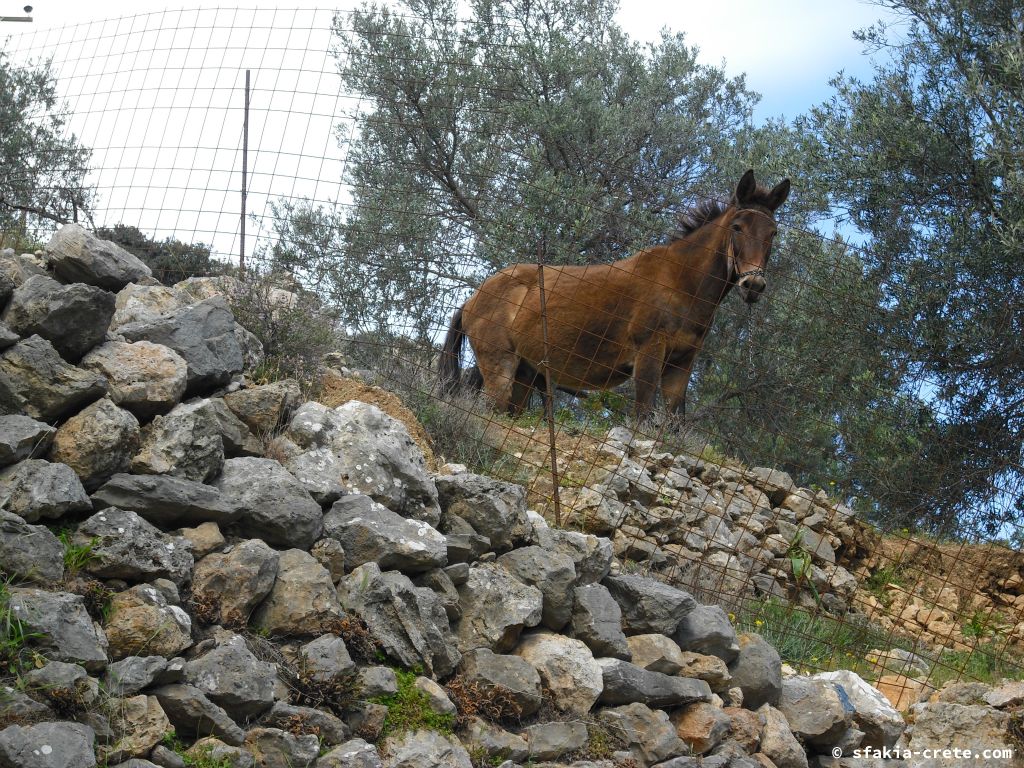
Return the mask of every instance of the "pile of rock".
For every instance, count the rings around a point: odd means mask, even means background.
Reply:
[[[580,487],[563,491],[563,504],[571,510],[572,523],[589,532],[612,538],[617,558],[637,563],[643,570],[660,572],[699,596],[737,606],[752,598],[774,598],[841,615],[851,609],[858,583],[846,566],[856,554],[864,532],[849,506],[831,501],[824,492],[798,487],[788,474],[777,469],[728,467],[688,455],[665,453],[656,441],[640,438],[622,427],[612,429],[599,449],[599,460],[586,469],[586,481]],[[806,558],[810,567],[794,574],[792,557]]]
[[[852,673],[784,678],[778,653],[757,634],[737,635],[722,607],[702,604],[661,575],[628,573],[620,532],[633,525],[630,538],[701,554],[693,559],[761,577],[757,590],[784,589],[779,556],[797,544],[815,555],[823,584],[841,601],[835,554],[846,515],[791,487],[780,473],[754,471],[752,480],[695,462],[648,455],[644,467],[632,460],[644,446],[621,447],[616,471],[608,473],[588,515],[614,537],[553,528],[527,508],[524,489],[451,466],[434,475],[404,427],[374,407],[354,401],[333,409],[300,400],[294,382],[247,387],[238,374],[260,351],[221,298],[153,284],[136,259],[74,226],[59,231],[42,258],[0,253],[0,566],[6,575],[0,611],[6,678],[0,678],[0,768],[179,768],[187,764],[247,767],[549,765],[770,768],[872,764],[829,755],[899,744],[904,722],[877,692]],[[412,702],[443,728],[401,728],[398,711]],[[270,459],[262,437],[280,431]],[[761,544],[768,514],[779,517]],[[61,542],[47,525],[68,530]]]

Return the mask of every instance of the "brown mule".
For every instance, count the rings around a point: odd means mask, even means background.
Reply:
[[[440,355],[439,376],[447,392],[459,384],[462,343],[467,337],[476,357],[484,391],[492,400],[496,409],[517,415],[527,406],[534,387],[543,389],[543,371],[549,371],[554,385],[569,392],[610,389],[634,377],[638,418],[650,413],[659,384],[668,409],[683,413],[686,391],[695,357],[712,323],[716,308],[735,284],[745,302],[756,302],[766,287],[765,268],[777,227],[773,214],[789,195],[790,182],[787,178],[770,190],[757,184],[752,169],[742,176],[729,203],[704,203],[680,217],[680,226],[668,244],[653,247],[611,264],[543,267],[549,342],[546,362],[541,319],[537,264],[517,264],[493,274],[454,315]]]

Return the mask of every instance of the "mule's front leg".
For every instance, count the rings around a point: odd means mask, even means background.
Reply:
[[[636,395],[636,417],[639,422],[650,415],[653,409],[656,394],[661,378],[664,361],[664,345],[660,343],[649,343],[640,349],[634,364],[634,383]]]
[[[694,350],[675,358],[671,361],[666,363],[662,372],[661,387],[666,406],[669,412],[685,416],[685,409],[686,395],[696,351]]]

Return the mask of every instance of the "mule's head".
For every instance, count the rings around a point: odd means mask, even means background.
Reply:
[[[730,280],[739,288],[741,297],[746,303],[753,303],[757,301],[767,286],[765,271],[773,240],[777,232],[777,226],[774,216],[775,211],[787,199],[790,189],[790,181],[788,177],[770,190],[757,184],[752,170],[748,170],[740,180],[731,200],[732,216],[725,222],[727,227]]]

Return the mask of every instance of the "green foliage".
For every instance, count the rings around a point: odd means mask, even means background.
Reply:
[[[155,278],[165,285],[171,286],[190,277],[215,275],[224,273],[227,265],[211,259],[210,247],[200,243],[187,244],[170,237],[162,241],[154,240],[133,226],[118,224],[110,228],[100,227],[96,232],[98,237],[114,242],[137,257],[149,266]]]
[[[69,529],[62,529],[57,536],[64,548],[64,566],[68,576],[74,576],[86,566],[97,559],[97,555],[92,551],[99,542],[99,537],[93,537],[89,542],[77,545],[72,542],[73,532]]]
[[[864,676],[873,674],[871,665],[865,657],[872,649],[892,647],[894,639],[890,633],[860,617],[849,615],[839,618],[821,612],[811,611],[775,600],[768,601],[748,604],[737,618],[738,630],[757,633],[778,650],[782,660],[799,670],[819,671],[850,669]]]
[[[880,503],[875,516],[888,526],[920,528],[939,535],[992,534],[1024,512],[1020,470],[1024,430],[1024,404],[1019,383],[1024,379],[1024,304],[1017,299],[1024,289],[1020,266],[1024,253],[1024,127],[1020,107],[1024,91],[1021,5],[1013,0],[889,0],[904,22],[891,32],[881,24],[859,33],[864,46],[881,54],[871,83],[842,77],[834,80],[835,96],[800,122],[807,135],[806,154],[817,159],[822,178],[847,221],[867,236],[864,281],[880,290],[877,352],[902,383],[902,392],[918,403],[919,417],[876,426],[860,474],[865,492]]]
[[[407,671],[395,669],[398,689],[395,694],[375,699],[376,702],[387,706],[388,710],[382,735],[399,734],[420,729],[434,730],[446,734],[451,734],[455,725],[455,716],[450,714],[440,714],[431,709],[428,695],[414,685],[418,674],[414,671]]]
[[[180,757],[188,768],[233,768],[234,763],[231,757],[226,755],[219,758],[212,757],[212,748],[201,749],[196,753],[189,753],[187,748],[174,731],[172,730],[165,734],[162,740],[162,744]]]
[[[0,676],[5,673],[15,675],[28,665],[32,654],[28,646],[31,639],[42,637],[40,633],[30,631],[27,625],[16,613],[11,604],[10,581],[0,571]]]
[[[94,192],[85,182],[91,152],[67,129],[67,110],[58,103],[56,83],[50,62],[16,65],[0,49],[0,155],[0,179],[4,180],[0,194],[0,233],[13,233],[17,244],[24,248],[25,239],[34,240],[34,233],[52,226],[53,222],[69,222],[87,218],[91,209]],[[13,245],[4,234],[4,246]]]

